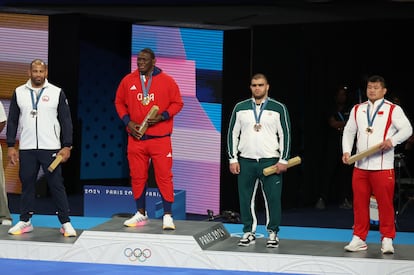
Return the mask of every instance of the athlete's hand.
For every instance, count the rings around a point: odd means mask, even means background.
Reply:
[[[237,161],[236,163],[231,163],[230,166],[230,171],[231,173],[236,175],[240,173],[240,165]]]
[[[9,161],[12,165],[16,165],[19,160],[19,154],[17,149],[13,147],[8,147],[8,157]]]

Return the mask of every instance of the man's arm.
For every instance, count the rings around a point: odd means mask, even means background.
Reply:
[[[59,97],[58,112],[58,119],[61,126],[62,134],[62,147],[66,147],[71,148],[73,143],[73,127],[69,105],[65,94],[62,89]]]
[[[14,147],[16,142],[16,137],[18,128],[18,124],[20,113],[20,109],[17,103],[17,99],[16,92],[14,92],[11,99],[10,103],[6,129],[6,140],[8,147]]]

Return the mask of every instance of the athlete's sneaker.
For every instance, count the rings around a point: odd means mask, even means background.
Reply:
[[[251,232],[245,232],[243,236],[240,240],[239,239],[238,246],[249,246],[250,244],[254,244],[256,239],[255,236],[255,234]]]
[[[124,226],[130,227],[134,227],[142,225],[145,225],[148,220],[147,212],[145,212],[145,215],[141,214],[138,210],[135,215],[129,219],[124,222]]]
[[[268,248],[277,248],[279,245],[279,239],[276,233],[274,232],[269,232],[269,237],[267,241],[266,246]]]
[[[382,241],[382,245],[381,250],[383,254],[394,254],[393,240],[390,238],[384,237]]]
[[[163,230],[174,230],[175,228],[175,224],[174,224],[172,216],[169,214],[165,214],[163,217]]]
[[[366,242],[359,238],[358,236],[354,235],[350,243],[344,247],[345,250],[350,252],[363,251],[367,250],[368,246],[367,246]]]
[[[76,237],[77,235],[76,231],[75,230],[71,224],[70,222],[67,222],[61,225],[63,226],[60,228],[60,232],[66,237]]]
[[[30,220],[26,222],[22,221],[20,221],[15,225],[8,230],[8,233],[14,235],[18,235],[26,233],[31,232],[33,231],[33,227]]]

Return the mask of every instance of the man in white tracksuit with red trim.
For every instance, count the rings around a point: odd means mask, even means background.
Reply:
[[[344,247],[349,252],[367,250],[367,245],[365,241],[369,231],[370,225],[369,207],[371,194],[375,196],[378,204],[379,218],[379,227],[382,245],[381,250],[383,254],[394,254],[393,240],[396,234],[395,224],[394,198],[395,177],[394,166],[394,147],[403,142],[411,136],[413,127],[401,107],[383,98],[387,91],[384,78],[380,76],[375,75],[368,78],[367,85],[367,95],[368,101],[356,105],[352,108],[349,119],[344,129],[342,144],[343,152],[342,161],[346,164],[350,156],[355,139],[357,152],[361,152],[380,143],[379,151],[356,162],[354,167],[352,180],[354,220],[353,238],[349,244]]]

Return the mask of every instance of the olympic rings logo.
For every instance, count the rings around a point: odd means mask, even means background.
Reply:
[[[152,256],[151,250],[147,249],[148,248],[141,250],[143,249],[137,248],[134,249],[130,248],[125,248],[124,251],[124,256],[128,258],[131,261],[137,261],[144,262],[149,258]]]

